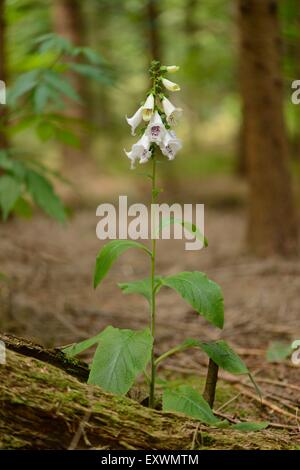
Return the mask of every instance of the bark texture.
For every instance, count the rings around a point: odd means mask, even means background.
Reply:
[[[250,185],[250,198],[248,240],[253,251],[260,255],[266,256],[274,254],[287,255],[294,255],[298,249],[298,239],[297,226],[288,165],[288,143],[283,111],[283,86],[281,72],[281,48],[280,31],[278,21],[278,0],[238,0],[238,10],[240,37],[240,68],[241,90],[247,128],[245,139],[247,159],[247,166]]]
[[[206,382],[203,397],[209,404],[212,409],[214,404],[215,399],[216,389],[218,378],[218,374],[219,368],[217,364],[210,358],[207,373]]]
[[[5,0],[0,0],[0,80],[4,81],[5,84],[7,84],[7,77],[6,56],[6,34],[5,11]],[[7,138],[5,133],[6,117],[7,111],[5,105],[0,105],[0,149],[7,148],[8,144]]]
[[[26,449],[39,450],[49,449],[58,450],[62,449],[149,450],[181,450],[210,448],[215,449],[291,449],[296,447],[297,440],[282,434],[282,430],[275,432],[265,431],[249,435],[228,429],[213,429],[180,415],[156,411],[144,407],[128,398],[116,396],[105,392],[98,387],[90,386],[80,382],[83,378],[82,369],[85,365],[77,361],[69,362],[58,349],[48,350],[23,339],[2,335],[0,339],[7,343],[6,365],[0,365],[0,449]]]
[[[157,60],[162,61],[162,56],[161,41],[159,25],[159,4],[160,4],[158,0],[147,0],[146,9],[146,17],[147,27],[146,29],[148,38],[147,42],[148,44],[150,60]]]
[[[52,6],[53,29],[58,35],[62,36],[71,42],[73,46],[83,46],[85,42],[84,37],[84,25],[82,17],[81,6],[80,0],[54,0]],[[85,155],[83,151],[83,146],[87,144],[84,133],[80,131],[81,149],[75,149],[65,145],[62,146],[66,167],[69,167],[72,158],[72,164],[80,164]],[[84,122],[88,117],[88,111],[85,105],[76,102],[65,97],[66,107],[66,116],[78,119]],[[86,91],[86,81],[84,77],[77,73],[69,71],[67,77],[78,94],[85,103]],[[73,62],[79,62],[78,58],[74,58]]]
[[[36,359],[24,356],[8,349],[7,356],[7,365],[0,365],[0,449],[20,448],[25,449],[66,449],[73,448],[132,449],[189,449],[198,424],[183,417],[151,410],[142,406],[126,397],[120,397],[104,392],[99,388],[86,385],[56,367]]]

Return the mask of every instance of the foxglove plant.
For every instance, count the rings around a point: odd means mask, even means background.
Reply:
[[[80,343],[72,345],[64,349],[66,354],[73,356],[97,344],[97,348],[92,363],[88,382],[99,386],[108,391],[119,394],[126,394],[132,386],[139,374],[144,373],[149,386],[149,407],[156,407],[155,389],[157,369],[164,360],[178,352],[191,348],[199,348],[209,356],[208,376],[204,396],[187,384],[174,388],[165,382],[162,402],[164,410],[182,412],[211,425],[218,425],[219,419],[213,414],[212,409],[217,371],[221,367],[233,374],[249,374],[248,368],[224,340],[206,342],[199,339],[189,339],[158,357],[155,353],[156,317],[156,299],[160,289],[166,287],[174,290],[200,315],[217,328],[222,329],[224,322],[224,314],[223,297],[220,287],[201,272],[185,272],[168,276],[159,276],[156,272],[156,236],[152,234],[151,248],[132,240],[113,240],[106,244],[97,255],[94,277],[94,287],[98,286],[105,277],[114,261],[129,248],[135,248],[143,251],[150,259],[150,276],[145,279],[118,284],[124,293],[133,293],[142,295],[148,302],[150,311],[149,328],[139,331],[120,329],[109,326],[97,335]],[[182,145],[175,132],[171,127],[177,122],[182,113],[181,109],[174,106],[166,95],[165,89],[178,92],[180,86],[166,78],[166,74],[178,71],[178,66],[161,66],[159,62],[153,61],[150,68],[152,84],[144,103],[127,122],[131,127],[133,136],[141,124],[145,122],[138,140],[126,154],[134,169],[136,162],[152,164],[151,181],[151,203],[155,204],[160,192],[156,185],[156,170],[159,151],[169,160],[173,160]],[[191,232],[199,234],[198,227],[191,227]],[[174,219],[169,219],[168,224],[179,223]],[[179,221],[185,228],[189,229],[185,222]],[[200,234],[205,245],[207,240]]]

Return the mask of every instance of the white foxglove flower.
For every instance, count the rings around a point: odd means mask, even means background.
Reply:
[[[176,125],[182,114],[182,109],[180,108],[175,107],[165,96],[162,101],[163,108],[166,115],[167,121],[170,126]]]
[[[127,152],[124,148],[124,151],[127,156],[131,161],[131,169],[135,169],[135,163],[138,159],[140,163],[145,163],[150,159],[151,155],[151,153],[149,149],[150,147],[150,141],[149,136],[145,133],[138,142],[133,145],[132,148],[130,152]]]
[[[131,132],[133,136],[135,135],[135,131],[138,126],[141,122],[143,117],[143,112],[144,110],[142,105],[131,118],[128,118],[126,115],[126,119],[128,123],[131,128]]]
[[[166,69],[168,73],[174,73],[178,71],[179,70],[179,66],[173,65],[171,66],[166,66]]]
[[[160,148],[163,154],[168,157],[169,161],[174,159],[176,154],[182,147],[182,143],[180,139],[178,139],[174,131],[167,131],[165,135],[162,144],[161,142]]]
[[[150,121],[151,118],[153,113],[154,107],[154,98],[153,94],[150,94],[145,102],[143,106],[143,120],[146,121]]]
[[[165,78],[162,78],[162,82],[165,87],[170,91],[178,91],[180,90],[180,86],[177,84]]]
[[[146,131],[149,137],[151,142],[154,142],[158,144],[162,142],[162,138],[163,139],[166,132],[166,130],[161,118],[160,114],[156,111],[152,117]]]

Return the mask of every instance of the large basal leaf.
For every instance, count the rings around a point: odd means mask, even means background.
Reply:
[[[131,248],[138,248],[143,250],[147,252],[151,257],[151,252],[147,248],[147,247],[137,242],[129,240],[113,240],[105,245],[102,249],[97,256],[96,260],[96,264],[94,274],[94,288],[96,288],[106,275],[114,261],[124,252]]]
[[[28,170],[27,175],[27,185],[28,189],[37,205],[41,207],[49,216],[53,217],[59,221],[64,222],[66,217],[64,208],[62,203],[58,197],[54,192],[53,188],[51,184],[48,180],[38,173],[32,170]]]
[[[217,417],[215,417],[210,407],[198,391],[191,387],[186,385],[182,385],[173,389],[165,389],[163,396],[163,410],[166,411],[180,412],[188,416],[199,420],[210,425],[215,425],[221,422]]]
[[[128,294],[132,293],[139,294],[146,298],[149,303],[151,304],[152,298],[152,285],[151,278],[145,278],[145,279],[123,283],[119,283],[118,285],[121,289],[123,293]],[[160,277],[156,277],[155,280],[155,286],[156,290],[158,290],[160,283]]]
[[[2,215],[4,220],[5,220],[14,206],[19,197],[21,190],[21,184],[18,180],[13,177],[8,175],[0,176],[0,207],[2,211]]]
[[[233,374],[249,374],[249,370],[241,359],[229,345],[223,340],[217,340],[219,341],[205,342],[199,341],[199,346],[218,366],[227,371]]]
[[[176,290],[198,313],[202,315],[211,323],[219,328],[223,328],[224,322],[224,308],[223,297],[221,289],[216,283],[212,281],[203,273],[196,271],[194,272],[183,272],[176,275],[166,277],[162,279],[162,284]]]
[[[138,374],[144,371],[151,357],[153,339],[148,328],[141,331],[134,331],[126,329],[119,329],[109,326],[99,335],[99,343],[93,360],[88,383],[97,385],[108,391],[118,394],[126,394],[133,384]]]

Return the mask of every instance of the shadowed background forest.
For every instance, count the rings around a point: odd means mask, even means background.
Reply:
[[[1,49],[0,74],[8,89],[7,107],[1,106],[2,122],[2,148],[12,148],[19,158],[32,159],[71,180],[74,185],[71,191],[61,187],[61,192],[74,200],[76,191],[99,203],[101,197],[115,197],[117,189],[110,186],[120,180],[129,182],[122,189],[145,192],[142,177],[130,174],[123,148],[129,149],[132,143],[124,115],[131,115],[148,85],[147,69],[153,57],[167,64],[180,64],[180,71],[176,77],[182,88],[182,93],[175,97],[176,104],[184,109],[185,115],[178,132],[184,143],[183,150],[173,166],[163,162],[161,171],[165,192],[177,195],[181,191],[191,198],[207,203],[237,205],[248,203],[249,209],[248,241],[254,251],[262,255],[277,253],[294,255],[296,243],[295,201],[298,206],[299,154],[299,109],[291,101],[291,84],[298,74],[299,6],[297,0],[254,2],[213,0],[208,2],[174,0],[158,1],[116,0],[62,1],[44,2],[1,0]],[[17,210],[25,205],[23,201],[17,204]],[[15,210],[14,199],[8,210]]]
[[[158,166],[158,185],[163,189],[159,202],[205,203],[205,232],[209,247],[196,252],[184,252],[184,242],[177,240],[163,240],[158,242],[158,269],[165,274],[188,269],[205,271],[224,290],[226,323],[223,337],[234,345],[260,380],[269,379],[268,392],[276,400],[272,381],[281,380],[300,385],[298,371],[286,363],[271,364],[265,359],[268,347],[279,341],[285,346],[300,338],[299,294],[300,120],[300,105],[292,104],[292,82],[300,78],[300,2],[296,0],[91,0],[0,0],[0,78],[6,85],[6,105],[0,105],[0,311],[0,330],[29,338],[51,347],[71,343],[94,335],[110,323],[121,328],[141,328],[147,324],[147,312],[143,299],[133,296],[125,299],[115,284],[147,275],[149,267],[138,253],[125,253],[100,288],[93,291],[92,282],[95,257],[104,243],[96,238],[96,207],[103,202],[117,202],[119,195],[128,195],[129,203],[149,202],[150,186],[144,174],[149,168],[138,165],[133,172],[123,149],[129,150],[135,141],[125,118],[135,112],[149,86],[148,68],[153,58],[167,65],[180,65],[180,70],[169,78],[180,84],[181,92],[172,94],[172,102],[185,111],[176,131],[184,144],[173,162],[162,158]],[[175,297],[162,293],[158,301],[157,348],[160,353],[188,336],[218,338],[213,329]],[[165,369],[166,373],[184,374],[186,369],[193,373],[197,358],[183,355],[176,362],[171,359]],[[291,412],[299,406],[296,389],[294,398],[289,395],[282,408]],[[279,414],[287,426],[291,417]],[[257,418],[253,399],[250,412]],[[200,361],[196,364],[204,369],[206,364]],[[269,410],[261,417],[269,420]]]

